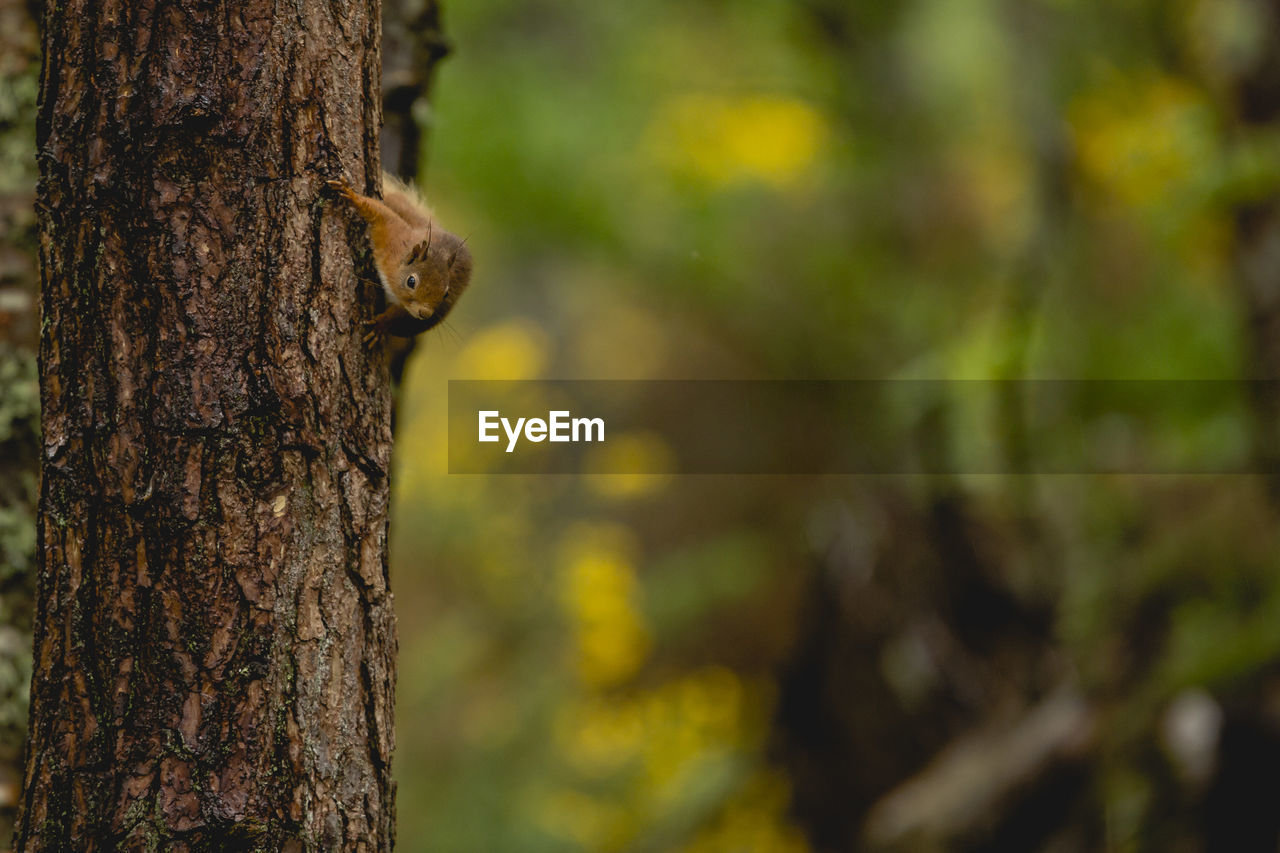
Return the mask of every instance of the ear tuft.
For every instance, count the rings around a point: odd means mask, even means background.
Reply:
[[[406,260],[406,265],[412,265],[420,261],[426,257],[430,244],[430,240],[428,239],[414,247],[410,252]]]
[[[432,229],[429,224],[427,237],[424,241],[416,246],[410,253],[406,262],[409,266],[426,258],[431,244],[432,236]]]

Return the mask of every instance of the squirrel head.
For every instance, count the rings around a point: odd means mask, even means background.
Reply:
[[[405,310],[415,319],[431,321],[431,325],[443,320],[469,283],[472,271],[472,257],[463,240],[440,228],[433,226],[425,240],[412,248],[387,285]]]

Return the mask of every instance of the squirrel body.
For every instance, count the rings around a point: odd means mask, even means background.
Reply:
[[[416,190],[383,172],[383,199],[360,195],[344,180],[327,181],[327,185],[343,197],[366,222],[374,263],[386,295],[387,308],[372,321],[368,339],[386,333],[404,337],[411,337],[434,326],[444,319],[470,282],[473,261],[465,242],[440,226],[430,208]]]

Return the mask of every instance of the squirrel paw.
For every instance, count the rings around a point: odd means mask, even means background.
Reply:
[[[361,340],[367,345],[376,346],[382,342],[384,331],[380,323],[376,320],[365,323],[365,328],[368,330]]]
[[[325,186],[331,190],[345,197],[350,198],[356,195],[349,183],[344,179],[335,179],[325,181]]]

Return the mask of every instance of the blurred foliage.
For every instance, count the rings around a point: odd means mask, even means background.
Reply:
[[[17,761],[25,732],[31,661],[32,596],[35,572],[36,530],[34,512],[39,483],[36,468],[39,421],[39,391],[34,353],[0,343],[0,448],[6,461],[3,470],[6,481],[0,486],[0,745],[0,754],[7,763]]]
[[[446,474],[448,378],[1230,378],[1257,375],[1265,295],[1248,292],[1246,270],[1280,281],[1280,263],[1244,222],[1275,203],[1280,182],[1280,129],[1268,115],[1279,13],[1272,0],[906,0],[900,3],[760,0],[476,0],[444,6],[454,53],[419,120],[432,128],[426,186],[444,221],[468,238],[478,261],[476,287],[411,362],[397,437],[392,559],[401,637],[398,727],[399,849],[411,851],[1275,850],[1274,792],[1280,772],[1280,490],[1269,476],[984,476],[889,478],[460,477]],[[0,55],[0,195],[6,197],[0,271],[6,285],[30,280],[35,74],[26,6],[5,2],[0,33],[22,35]],[[28,610],[8,605],[29,581],[34,477],[6,470],[0,528],[5,625],[0,634],[0,724],[21,726]],[[1030,439],[1019,398],[939,399],[905,435],[926,457],[966,459],[995,442],[1016,468]],[[1150,447],[1239,459],[1275,415],[1244,398],[1206,428],[1117,423],[1087,438],[1097,452],[1139,459]],[[0,352],[0,444],[6,462],[36,459],[34,361],[27,352]],[[652,436],[632,435],[608,447],[643,465],[666,451]]]
[[[1242,80],[1267,59],[1275,4],[1246,0],[796,2],[479,0],[446,6],[446,26],[456,47],[435,88],[426,186],[441,215],[475,247],[477,283],[445,332],[424,343],[410,367],[397,449],[392,557],[402,634],[398,775],[401,849],[437,851],[983,849],[1212,849],[1239,762],[1227,748],[1243,722],[1271,738],[1279,728],[1280,597],[1276,505],[1263,477],[1018,476],[902,479],[451,477],[445,471],[448,378],[1230,378],[1253,375],[1249,309],[1236,284],[1239,209],[1274,198],[1280,173],[1280,128],[1236,120]],[[1027,433],[1016,400],[1002,406],[941,399],[912,441],[959,458],[995,438],[1015,463]],[[1151,433],[1126,423],[1090,440],[1139,455],[1157,445],[1240,459],[1255,428],[1244,398],[1205,431]],[[1045,732],[1038,719],[1088,719],[1005,780],[947,788],[971,755],[998,762],[1041,735],[1000,746],[1000,732]],[[880,825],[893,792],[909,817],[896,836],[865,831]],[[1031,713],[1062,694],[1080,698],[1085,716]],[[645,436],[630,436],[625,453],[662,454]]]
[[[0,837],[7,845],[17,807],[29,698],[36,547],[36,503],[38,491],[39,401],[36,354],[38,320],[34,196],[36,178],[35,117],[40,64],[38,35],[30,6],[16,0],[0,0]]]

